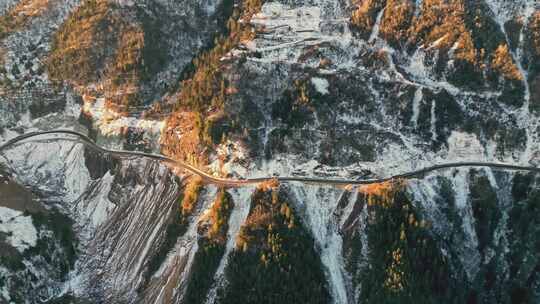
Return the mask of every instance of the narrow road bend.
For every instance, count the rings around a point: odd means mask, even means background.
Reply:
[[[242,179],[236,179],[216,177],[189,164],[169,158],[165,156],[156,154],[133,151],[115,150],[106,149],[98,145],[90,138],[86,135],[73,130],[54,130],[50,131],[29,132],[14,138],[0,145],[0,153],[19,142],[27,139],[50,134],[57,134],[72,135],[77,137],[86,145],[98,151],[111,154],[121,158],[137,156],[147,158],[171,164],[180,168],[184,169],[200,176],[207,182],[219,185],[236,187],[255,184],[271,180],[276,180],[280,182],[298,182],[322,184],[337,185],[360,185],[381,183],[397,179],[407,179],[417,177],[421,177],[430,172],[449,168],[468,167],[486,167],[497,169],[519,171],[526,171],[540,173],[540,168],[529,166],[524,166],[509,164],[489,162],[454,162],[434,165],[420,169],[382,178],[370,179],[333,179],[310,177],[288,176],[284,177],[278,176],[272,176],[256,178]],[[60,138],[56,137],[49,140],[62,140],[65,138]]]

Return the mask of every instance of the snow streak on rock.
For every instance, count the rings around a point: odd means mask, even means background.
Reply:
[[[106,137],[117,136],[121,136],[124,131],[130,128],[144,131],[144,140],[152,142],[154,148],[157,148],[160,135],[165,125],[165,121],[149,120],[133,117],[126,117],[105,106],[105,98],[100,98],[94,102],[85,101],[84,104],[83,111],[91,116],[93,120],[94,127],[99,130],[102,135]]]
[[[294,195],[298,209],[303,211],[305,221],[313,236],[321,256],[321,260],[325,268],[325,272],[329,280],[334,303],[348,303],[347,296],[342,259],[342,241],[341,237],[338,233],[339,225],[338,219],[335,218],[334,213],[337,209],[337,205],[342,195],[344,195],[343,191],[331,188],[301,185],[292,185],[291,190]]]
[[[217,294],[217,290],[227,284],[224,277],[224,271],[228,264],[229,258],[236,246],[236,241],[241,227],[248,215],[250,210],[250,197],[254,189],[253,187],[248,187],[244,188],[232,189],[229,192],[235,205],[229,220],[229,229],[227,233],[227,241],[223,257],[214,276],[214,283],[207,296],[206,303],[208,304],[215,303]]]
[[[442,43],[442,38],[407,52],[392,48],[379,35],[385,12],[379,10],[369,41],[362,41],[349,31],[347,4],[340,1],[316,0],[307,2],[265,2],[261,12],[249,21],[258,29],[255,39],[232,53],[246,55],[245,71],[250,72],[250,84],[238,85],[240,99],[245,94],[249,106],[257,109],[259,115],[245,118],[262,122],[256,131],[261,142],[256,151],[264,156],[252,160],[239,142],[228,141],[220,146],[216,154],[232,159],[224,165],[214,156],[210,171],[248,177],[276,175],[313,175],[331,177],[387,176],[439,163],[465,161],[500,161],[527,164],[538,150],[538,118],[529,111],[531,100],[528,75],[523,62],[524,33],[522,29],[517,49],[510,51],[526,87],[523,106],[515,107],[499,103],[500,91],[476,90],[459,87],[436,73],[432,51]],[[177,214],[181,185],[166,167],[146,160],[104,160],[110,167],[97,177],[90,173],[85,162],[88,155],[83,146],[69,141],[20,144],[6,152],[2,161],[12,169],[17,180],[46,197],[43,204],[52,209],[57,208],[73,218],[81,253],[61,293],[88,297],[94,302],[181,302],[197,249],[197,220],[214,198],[216,187],[208,187],[184,234],[174,239],[174,245],[153,273],[148,273],[149,263],[163,244],[168,225]],[[459,244],[441,245],[440,251],[447,256],[451,245],[458,254],[458,259],[469,280],[473,281],[490,255],[483,256],[478,249],[479,240],[471,197],[471,170],[460,169],[431,174],[424,179],[411,180],[407,188],[416,208],[433,224],[432,232],[443,239],[456,231],[462,238]],[[315,241],[335,303],[355,303],[362,286],[353,286],[344,267],[340,229],[354,209],[358,193],[312,185],[293,184],[286,187]],[[5,141],[23,132],[56,128],[84,129],[76,122],[81,109],[93,117],[92,127],[99,131],[98,142],[119,148],[123,145],[122,130],[133,128],[144,131],[144,137],[156,151],[164,122],[122,116],[104,108],[104,99],[84,102],[82,109],[68,93],[66,104],[59,111],[37,117],[28,110],[36,98],[28,95],[18,99],[1,98],[0,109],[0,140]],[[31,22],[24,30],[8,37],[4,42],[7,77],[20,87],[49,87],[47,75],[31,76],[41,68],[40,60],[50,48],[50,35],[78,1],[55,1],[44,15]],[[228,189],[235,203],[230,219],[225,253],[214,276],[214,283],[207,297],[207,303],[215,303],[217,289],[227,284],[224,274],[238,234],[249,212],[252,188]],[[305,122],[298,127],[291,127],[274,113],[284,94],[297,79],[304,80],[314,94]],[[35,244],[37,233],[29,217],[0,206],[0,231],[9,234],[8,242],[22,252]],[[502,247],[507,246],[508,209],[512,206],[512,175],[490,170],[479,170],[496,194],[503,215],[495,233]],[[534,11],[535,1],[486,0],[496,22],[509,40],[505,28],[506,22],[519,16],[524,24]],[[177,80],[177,74],[191,59],[195,45],[204,45],[201,35],[184,40],[185,33],[179,33],[170,51],[173,61],[160,77]],[[159,1],[177,16],[193,13],[190,2]],[[217,1],[197,1],[209,15],[217,11]],[[461,221],[456,226],[444,211],[453,205]],[[361,229],[367,225],[368,213],[365,207],[358,216]],[[450,48],[448,65],[452,65],[457,44]],[[506,141],[526,137],[524,147]],[[0,287],[0,297],[10,300],[9,290]],[[248,85],[265,87],[250,96]],[[466,121],[451,125],[451,113]],[[422,1],[415,1],[417,16]],[[0,4],[0,11],[6,10],[7,2]],[[368,246],[363,246],[362,255],[367,256]],[[122,1],[122,5],[134,5],[133,1]],[[342,151],[335,147],[347,141]],[[456,114],[448,110],[454,102]],[[362,244],[367,244],[366,236],[361,234]],[[490,137],[491,130],[502,132]],[[9,271],[0,267],[0,274]]]

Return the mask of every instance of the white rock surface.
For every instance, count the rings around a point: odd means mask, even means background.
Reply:
[[[6,239],[8,243],[22,253],[27,249],[35,246],[38,238],[37,231],[33,224],[31,216],[25,216],[22,212],[4,207],[0,207],[0,232],[6,233],[7,237]]]

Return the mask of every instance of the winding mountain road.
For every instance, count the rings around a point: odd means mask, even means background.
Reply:
[[[450,168],[467,167],[486,167],[498,169],[520,171],[528,171],[540,173],[540,168],[529,166],[524,166],[508,164],[488,162],[457,162],[434,165],[417,170],[407,172],[389,177],[373,179],[333,179],[309,177],[286,177],[274,176],[244,179],[234,179],[217,177],[186,163],[172,159],[162,155],[134,151],[112,150],[104,148],[98,145],[90,138],[86,135],[73,130],[54,130],[50,131],[30,132],[11,139],[0,146],[0,153],[19,142],[32,138],[52,134],[59,134],[76,136],[87,146],[101,152],[110,154],[121,158],[135,156],[148,158],[167,163],[186,170],[198,175],[202,177],[206,182],[219,185],[236,187],[250,185],[272,180],[276,180],[280,182],[299,182],[323,184],[336,185],[360,185],[381,183],[397,179],[404,179],[423,176],[427,173],[434,171]],[[56,137],[49,140],[63,140],[65,139]]]

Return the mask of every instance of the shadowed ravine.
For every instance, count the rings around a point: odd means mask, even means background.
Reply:
[[[83,144],[104,153],[108,153],[118,157],[131,157],[136,156],[148,158],[163,162],[168,163],[191,172],[200,176],[207,182],[212,184],[237,187],[255,184],[271,180],[276,180],[280,182],[298,182],[322,184],[333,185],[350,185],[373,184],[385,182],[397,179],[405,179],[421,177],[428,173],[439,170],[451,168],[464,167],[486,167],[506,170],[540,172],[540,168],[529,166],[489,162],[457,162],[438,164],[413,171],[406,172],[388,177],[372,179],[332,179],[311,177],[277,176],[273,176],[244,179],[235,179],[216,177],[189,164],[166,157],[162,155],[134,151],[114,150],[109,150],[98,145],[89,137],[81,133],[70,130],[54,130],[50,131],[31,132],[21,135],[10,140],[0,146],[0,153],[12,146],[24,140],[45,135],[54,134],[70,135],[78,137]],[[49,140],[63,140],[64,138],[55,137]]]

